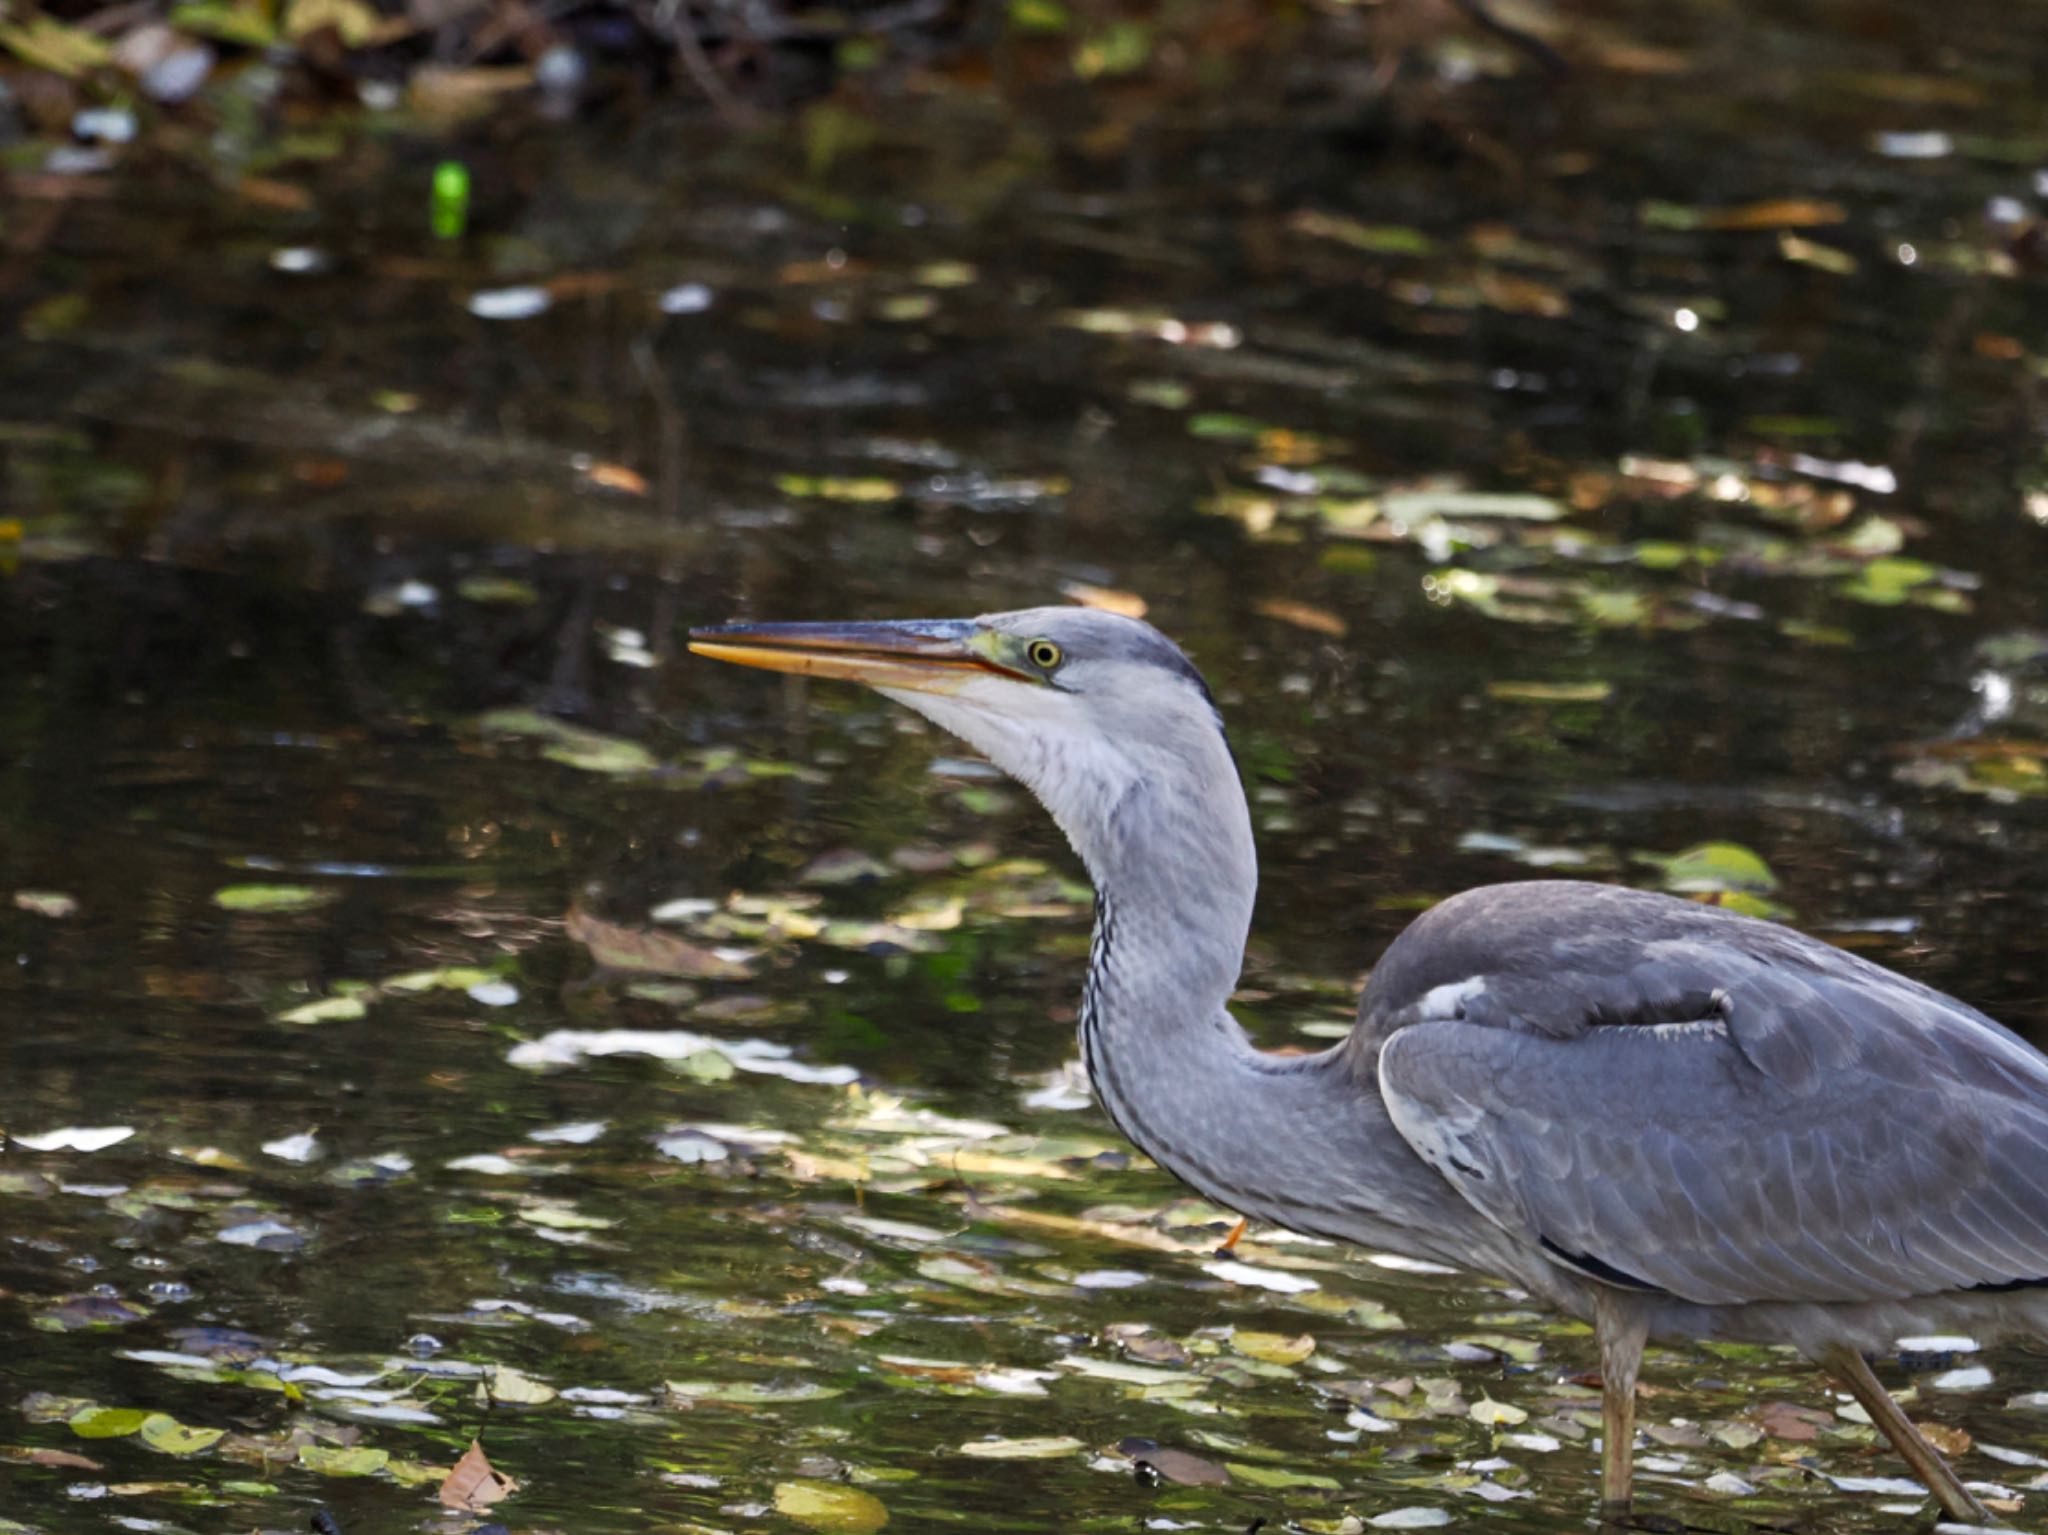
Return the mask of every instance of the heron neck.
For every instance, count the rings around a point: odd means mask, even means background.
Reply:
[[[1449,1192],[1399,1135],[1386,1114],[1369,1061],[1344,1049],[1280,1056],[1257,1049],[1226,1008],[1241,968],[1256,878],[1247,811],[1239,791],[1221,816],[1191,817],[1156,804],[1119,806],[1119,846],[1082,848],[1098,891],[1096,924],[1078,1031],[1086,1067],[1105,1110],[1140,1150],[1199,1192],[1230,1209],[1295,1230],[1423,1257],[1471,1264],[1473,1252],[1492,1246],[1493,1229]],[[1243,856],[1218,855],[1241,835]]]

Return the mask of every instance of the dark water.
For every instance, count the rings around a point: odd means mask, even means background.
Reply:
[[[737,138],[660,116],[468,130],[475,232],[444,246],[425,233],[424,184],[449,145],[389,124],[262,173],[306,194],[299,208],[149,157],[67,199],[9,286],[0,400],[0,886],[5,1130],[132,1129],[104,1149],[0,1153],[0,1529],[299,1529],[324,1504],[350,1533],[442,1525],[433,1490],[474,1433],[522,1488],[495,1512],[516,1530],[790,1530],[815,1483],[880,1500],[899,1529],[1343,1529],[1380,1516],[1539,1530],[1580,1524],[1593,1486],[1589,1339],[1492,1288],[1256,1233],[1241,1256],[1283,1292],[1206,1272],[1225,1223],[1125,1152],[1094,1109],[1026,1102],[1068,1057],[1088,896],[1035,806],[872,698],[688,662],[680,628],[718,618],[962,614],[1104,588],[1142,597],[1217,686],[1255,800],[1266,873],[1242,1013],[1270,1043],[1312,1044],[1343,1024],[1359,975],[1416,909],[1467,884],[1549,871],[1660,884],[1663,858],[1710,841],[1748,848],[1776,877],[1741,894],[2048,1038],[2048,641],[2039,175],[2043,12],[1817,6],[1586,11],[1571,79],[1461,79],[1465,52],[1423,53],[1391,98],[1364,97],[1371,58],[1317,57],[1189,98],[1039,102],[1016,114],[945,94]],[[1886,1529],[1915,1498],[1850,1480],[1905,1474],[1789,1355],[1695,1348],[1652,1357],[1646,1504],[1678,1519]],[[2026,1522],[2048,1457],[2047,1364],[2006,1351],[1886,1365]],[[514,1052],[557,1031],[662,1030],[667,1052],[523,1067]],[[1114,1450],[1135,1435],[1231,1466],[1230,1486],[1147,1487]],[[1069,1440],[1016,1460],[962,1452],[988,1438]],[[811,1521],[872,1527],[861,1498]]]

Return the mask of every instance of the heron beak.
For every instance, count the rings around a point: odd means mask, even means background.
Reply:
[[[911,620],[890,622],[740,624],[690,630],[688,649],[696,655],[764,669],[859,682],[871,687],[946,694],[955,692],[979,674],[1031,680],[995,659],[994,633],[973,620]]]

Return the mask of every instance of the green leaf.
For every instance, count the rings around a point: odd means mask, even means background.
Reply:
[[[299,1460],[306,1468],[321,1474],[339,1476],[361,1476],[374,1474],[384,1468],[391,1458],[389,1450],[373,1447],[350,1447],[310,1444],[299,1447]]]
[[[493,1400],[514,1405],[539,1405],[554,1400],[558,1393],[552,1386],[535,1379],[512,1367],[501,1365],[494,1370],[489,1382],[489,1394]]]
[[[325,904],[333,898],[333,892],[307,886],[272,884],[245,884],[223,887],[214,893],[213,903],[224,910],[239,912],[287,912],[309,910]]]
[[[231,3],[227,0],[198,0],[198,3],[180,5],[171,12],[171,23],[180,29],[246,47],[263,48],[276,41],[276,30],[265,6],[259,3]]]
[[[333,996],[316,1000],[293,1008],[277,1016],[277,1022],[294,1025],[305,1025],[336,1021],[354,1021],[364,1017],[368,1010],[363,998],[357,997]]]
[[[1073,22],[1068,8],[1057,0],[1008,0],[1007,13],[1011,25],[1024,32],[1059,33],[1069,31]]]
[[[1744,846],[1728,842],[1711,842],[1693,846],[1661,862],[1665,887],[1676,893],[1702,893],[1744,891],[1765,895],[1778,887],[1778,880],[1765,861],[1757,854]]]
[[[1079,46],[1074,52],[1073,67],[1076,75],[1085,80],[1130,74],[1142,68],[1149,59],[1152,51],[1152,32],[1150,27],[1136,20],[1125,19],[1117,21]]]
[[[1343,1485],[1333,1478],[1315,1474],[1291,1472],[1280,1468],[1236,1462],[1224,1462],[1225,1468],[1234,1479],[1250,1486],[1276,1490],[1307,1489],[1339,1491]]]
[[[69,1426],[77,1436],[91,1439],[124,1437],[138,1433],[153,1415],[146,1409],[109,1407],[94,1405],[82,1408],[69,1418]]]
[[[23,23],[0,25],[0,46],[29,66],[71,78],[110,62],[110,50],[105,41],[95,35],[44,16],[34,16]]]
[[[889,1513],[879,1499],[860,1489],[828,1482],[792,1481],[777,1484],[774,1491],[774,1504],[777,1511],[814,1529],[837,1532],[862,1532],[879,1530],[889,1523]]]
[[[684,1400],[723,1403],[737,1405],[775,1405],[820,1400],[843,1395],[842,1389],[809,1382],[801,1382],[785,1385],[751,1382],[668,1381],[664,1386],[670,1396]]]
[[[157,1413],[148,1416],[140,1426],[139,1435],[143,1442],[159,1452],[175,1455],[191,1455],[210,1449],[226,1435],[226,1429],[190,1427],[167,1414]]]

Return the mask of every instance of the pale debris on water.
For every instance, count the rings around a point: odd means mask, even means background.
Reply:
[[[309,1130],[263,1143],[260,1149],[268,1156],[295,1163],[307,1163],[321,1156],[316,1130]]]
[[[75,1151],[87,1153],[96,1152],[124,1141],[137,1133],[132,1126],[83,1127],[68,1126],[34,1135],[15,1135],[8,1138],[13,1146],[39,1151]]]
[[[726,1056],[739,1069],[813,1084],[844,1085],[857,1081],[858,1071],[850,1066],[816,1066],[794,1060],[790,1047],[753,1039],[721,1039],[679,1030],[561,1030],[515,1046],[506,1057],[511,1065],[531,1069],[574,1066],[593,1056],[640,1055],[676,1062],[708,1050]]]
[[[1303,1276],[1232,1261],[1222,1260],[1201,1264],[1203,1272],[1232,1284],[1285,1294],[1302,1293],[1319,1289],[1318,1283]]]

